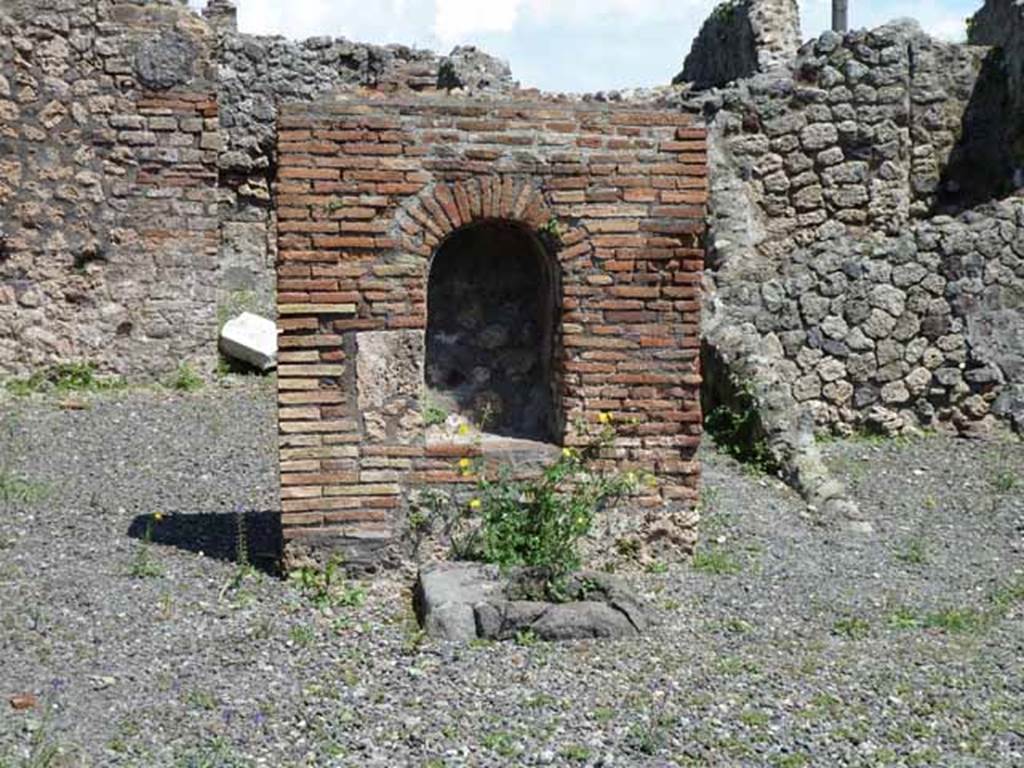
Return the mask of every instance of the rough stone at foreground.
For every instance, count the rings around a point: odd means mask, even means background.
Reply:
[[[510,569],[504,576],[497,566],[474,563],[431,563],[420,570],[414,592],[415,608],[421,625],[430,636],[463,642],[475,639],[508,640],[528,631],[541,640],[565,640],[595,638],[625,638],[639,636],[649,625],[650,621],[641,602],[618,581],[603,573],[583,572],[569,576],[563,589],[564,595],[577,600],[557,603],[542,599],[542,582],[527,569]]]

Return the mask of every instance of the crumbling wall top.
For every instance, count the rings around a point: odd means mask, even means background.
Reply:
[[[703,25],[685,61],[683,71],[674,79],[676,83],[693,83],[700,88],[722,86],[729,82],[771,69],[787,62],[794,57],[801,44],[799,8],[797,0],[727,0],[716,7]]]

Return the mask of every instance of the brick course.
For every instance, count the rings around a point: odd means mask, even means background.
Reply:
[[[696,501],[699,471],[694,455],[700,440],[699,292],[707,183],[705,132],[683,115],[635,108],[520,101],[486,102],[419,97],[407,100],[360,100],[285,107],[280,117],[276,190],[278,220],[278,281],[282,360],[280,380],[283,524],[289,547],[384,549],[401,538],[402,511],[409,490],[420,484],[459,482],[453,461],[480,450],[469,445],[428,445],[415,399],[401,416],[412,429],[399,438],[380,436],[367,427],[371,415],[357,403],[357,336],[364,332],[419,333],[426,329],[426,292],[430,258],[449,235],[472,223],[507,219],[533,232],[559,232],[552,259],[559,289],[554,369],[564,423],[597,422],[600,412],[611,412],[621,427],[621,441],[608,459],[656,471],[661,482],[639,506],[670,516]],[[577,438],[567,429],[559,441],[569,445]]]

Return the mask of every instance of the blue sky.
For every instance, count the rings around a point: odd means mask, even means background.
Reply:
[[[237,0],[241,31],[263,34],[282,34],[292,38],[327,35],[377,43],[395,42],[446,52],[459,43],[471,43],[509,61],[515,76],[523,85],[558,91],[590,91],[668,83],[677,72],[701,23],[709,14],[718,0],[286,0]],[[963,39],[966,19],[982,6],[979,0],[850,0],[851,23],[857,27],[872,27],[898,17],[916,17],[928,31],[944,39]],[[831,0],[801,0],[804,39],[816,36],[829,25]],[[200,8],[206,0],[189,0],[192,5]]]

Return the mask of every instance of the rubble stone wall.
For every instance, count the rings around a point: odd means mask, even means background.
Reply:
[[[890,432],[910,427],[952,425],[967,433],[992,428],[991,410],[1006,410],[1007,394],[1024,382],[1024,205],[1020,198],[993,199],[1002,188],[996,176],[1007,171],[993,152],[992,136],[971,133],[977,126],[1002,125],[1000,111],[972,122],[966,118],[985,89],[990,49],[935,42],[913,25],[895,24],[869,32],[827,33],[803,48],[793,63],[793,77],[781,73],[758,75],[731,88],[688,97],[684,107],[704,114],[711,122],[713,181],[706,338],[744,374],[772,385],[762,398],[778,414],[810,412],[819,429],[879,428]],[[987,190],[959,170],[990,167]]]
[[[216,322],[213,292],[218,266],[217,159],[218,109],[204,48],[203,30],[193,27],[193,16],[175,3],[73,3],[66,0],[11,4],[8,14],[0,17],[0,372],[26,372],[55,361],[90,360],[121,374],[164,373],[181,361],[211,364]],[[159,59],[166,45],[189,49],[188,67],[157,93],[138,82],[137,67],[158,78],[166,74]]]
[[[654,470],[661,482],[638,500],[653,530],[691,546],[696,518],[690,510],[697,496],[698,466],[694,458],[701,431],[699,350],[700,280],[707,182],[705,132],[683,114],[552,102],[419,99],[412,101],[341,101],[288,107],[280,120],[277,201],[279,219],[279,323],[282,330],[279,379],[284,527],[292,549],[350,547],[350,560],[394,543],[410,489],[424,485],[467,482],[455,465],[460,457],[480,456],[498,461],[538,446],[487,437],[481,440],[429,433],[422,417],[428,272],[431,258],[450,235],[473,223],[503,221],[519,227],[544,244],[559,286],[553,360],[562,419],[557,444],[576,445],[585,439],[567,426],[580,421],[596,426],[607,411],[622,428],[613,460]]]
[[[968,39],[972,44],[996,47],[999,53],[999,66],[1005,70],[1008,89],[1008,102],[1003,123],[1008,128],[1008,137],[1005,141],[1011,156],[1017,186],[1024,186],[1024,4],[1016,0],[988,0],[983,7],[970,21],[968,27]]]
[[[751,76],[757,72],[788,64],[802,43],[798,2],[794,0],[728,0],[716,7],[711,16],[705,21],[686,58],[682,72],[675,78],[676,82],[693,84],[699,88],[723,86],[732,81]]]
[[[102,370],[144,379],[162,377],[184,362],[210,373],[215,365],[218,324],[231,312],[247,308],[273,315],[275,239],[269,180],[274,175],[277,105],[280,100],[309,100],[338,88],[372,87],[383,90],[420,90],[444,87],[496,93],[513,87],[507,66],[471,48],[459,48],[446,58],[400,46],[378,47],[321,37],[300,43],[236,33],[232,4],[219,0],[207,7],[205,21],[179,0],[9,0],[0,14],[0,375],[24,375],[58,362],[89,361]]]

